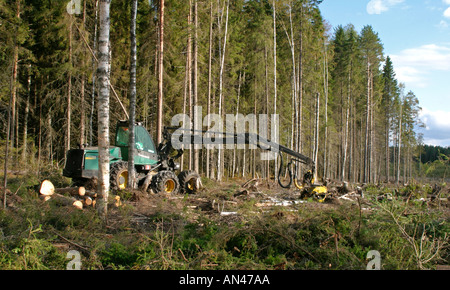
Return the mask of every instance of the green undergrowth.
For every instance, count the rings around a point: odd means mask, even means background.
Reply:
[[[22,197],[21,205],[14,209],[0,210],[0,269],[66,269],[71,257],[67,258],[67,254],[71,249],[80,252],[81,269],[291,269],[366,269],[368,262],[367,252],[375,250],[381,254],[381,269],[434,269],[439,264],[449,264],[449,207],[410,201],[406,202],[402,195],[413,188],[405,188],[396,192],[393,199],[377,199],[378,194],[385,194],[384,189],[370,188],[361,202],[343,202],[338,205],[322,204],[313,201],[291,207],[273,207],[264,211],[247,201],[237,208],[240,218],[222,217],[217,214],[204,214],[199,210],[195,211],[197,219],[186,219],[187,212],[159,212],[144,216],[135,214],[133,205],[109,209],[107,221],[100,218],[94,208],[79,210],[41,202],[32,190],[23,187],[16,193]],[[217,198],[219,190],[211,187],[211,191]],[[187,196],[178,202],[187,202]],[[169,205],[174,201],[164,200]]]

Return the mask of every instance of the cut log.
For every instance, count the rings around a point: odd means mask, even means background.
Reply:
[[[87,196],[93,198],[103,198],[103,196],[102,195],[95,192],[94,191],[86,190],[85,192],[85,196]]]
[[[82,201],[75,198],[55,193],[49,199],[45,199],[45,197],[44,196],[44,200],[53,200],[58,203],[62,205],[67,206],[71,205],[79,209],[82,209],[83,207],[83,203]]]
[[[54,194],[55,192],[55,188],[51,181],[47,180],[43,180],[45,181],[42,181],[39,189],[39,193],[46,196],[50,196]]]
[[[123,204],[122,203],[120,199],[120,196],[116,196],[114,197],[115,201],[114,203],[115,207],[119,207]]]
[[[54,192],[61,194],[69,194],[72,196],[84,196],[86,192],[85,188],[83,187],[71,187],[67,188],[55,188]]]
[[[72,205],[77,208],[81,210],[82,208],[83,210],[83,202],[79,200],[77,200],[73,202]]]
[[[39,197],[42,201],[46,202],[44,201],[47,201],[51,199],[51,196],[44,195],[40,195]]]
[[[84,196],[83,203],[84,205],[88,206],[92,205],[93,201],[93,200],[92,198],[88,196]]]

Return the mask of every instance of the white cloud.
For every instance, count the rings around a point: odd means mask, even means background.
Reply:
[[[367,5],[367,12],[370,14],[380,14],[383,12],[387,11],[388,9],[381,0],[371,0]]]
[[[443,14],[445,16],[443,17],[450,18],[450,7],[446,9]]]
[[[389,10],[389,8],[396,5],[404,2],[404,0],[370,0],[366,7],[368,15],[369,14],[380,14]],[[446,1],[450,1],[450,0],[444,0]]]
[[[400,54],[396,55],[392,55],[391,58],[395,61],[397,65],[404,66],[409,66],[429,70],[450,71],[450,47],[441,46],[434,44],[430,44],[428,45],[424,45],[416,48],[412,48],[403,50]]]
[[[414,67],[410,66],[402,66],[396,67],[394,63],[394,67],[396,75],[397,80],[402,83],[409,84],[414,84],[415,87],[420,88],[426,88],[428,85],[428,74],[426,74],[422,71]]]
[[[443,0],[443,3],[447,5],[450,5],[450,0]]]
[[[428,44],[430,45],[425,45],[415,48],[406,49],[395,55],[390,55],[391,59],[392,59],[397,76],[398,81],[419,88],[423,88],[427,86],[432,73],[435,72],[442,74],[442,72],[450,72],[450,47],[435,45],[437,44]]]
[[[442,110],[433,111],[423,108],[419,116],[419,117],[425,124],[426,128],[421,130],[424,136],[424,143],[426,144],[444,146],[450,146],[450,112],[440,111]]]

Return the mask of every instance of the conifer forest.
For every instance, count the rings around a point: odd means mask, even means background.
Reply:
[[[449,231],[450,149],[424,144],[419,128],[425,126],[420,119],[421,106],[416,93],[397,80],[393,61],[385,54],[383,40],[369,23],[358,31],[351,23],[332,27],[322,15],[320,9],[321,0],[0,0],[0,159],[2,164],[0,191],[0,269],[68,269],[67,251],[75,249],[82,269],[367,269],[369,250],[377,250],[381,257],[380,269],[435,269],[450,264]],[[305,156],[314,164],[308,186],[317,186],[313,191],[300,184],[309,168],[304,162],[289,164],[290,157],[285,155],[267,160],[261,158],[263,150],[249,145],[211,148],[206,146],[185,145],[176,167],[177,181],[170,183],[167,175],[154,174],[137,159],[130,158],[123,168],[113,162],[114,150],[120,131],[116,125],[124,121],[141,126],[121,128],[128,134],[120,158],[142,150],[133,144],[139,137],[139,128],[146,128],[154,143],[151,153],[163,152],[164,128],[181,125],[173,119],[181,114],[198,121],[194,129],[233,132],[245,115],[244,132],[254,130],[290,150]],[[70,177],[64,172],[72,149],[85,150],[84,163],[91,148],[98,148],[98,167],[91,179]],[[50,181],[50,193],[44,193],[44,181]],[[261,126],[261,115],[268,116],[267,126]],[[198,183],[187,181],[189,175],[198,176]],[[173,165],[162,162],[150,169]],[[219,125],[210,116],[224,120]],[[285,187],[293,173],[294,181]],[[82,209],[73,207],[80,200]]]

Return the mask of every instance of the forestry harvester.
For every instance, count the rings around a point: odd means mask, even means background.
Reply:
[[[280,162],[278,174],[278,184],[284,188],[290,188],[293,182],[298,189],[324,197],[327,193],[326,187],[314,183],[313,173],[315,165],[312,159],[281,145],[272,142],[252,133],[243,133],[233,134],[221,132],[214,132],[185,129],[177,127],[164,127],[163,140],[156,148],[149,132],[138,122],[135,126],[135,150],[134,161],[136,176],[135,185],[139,189],[156,193],[176,193],[180,192],[191,194],[196,193],[201,187],[201,181],[198,173],[191,170],[182,170],[176,160],[182,156],[183,150],[177,146],[173,146],[173,141],[186,146],[193,144],[221,144],[251,144],[265,150],[269,150],[280,156]],[[130,157],[128,153],[129,127],[128,121],[120,121],[117,125],[114,146],[110,146],[110,185],[113,190],[126,189],[128,181],[128,161]],[[63,175],[72,179],[73,185],[82,186],[98,175],[98,147],[85,147],[84,148],[72,149],[68,152]],[[311,168],[303,177],[303,181],[299,183],[296,174],[299,163],[305,164]],[[283,171],[283,159],[282,152],[292,157],[284,169],[288,175],[288,184],[283,184],[281,176]],[[204,138],[204,133],[226,136],[221,138],[214,137]],[[193,133],[201,133],[199,136]]]

